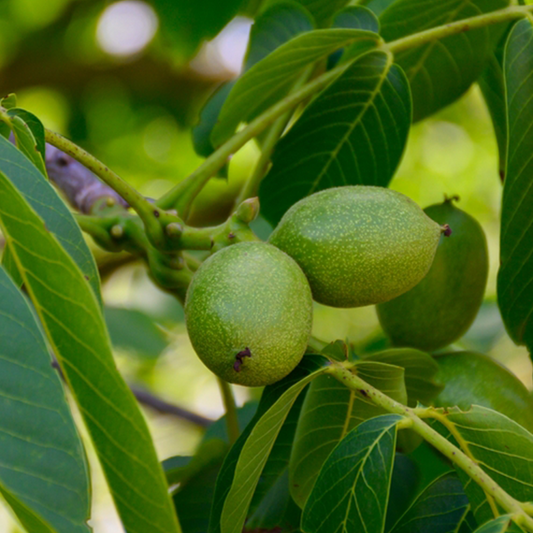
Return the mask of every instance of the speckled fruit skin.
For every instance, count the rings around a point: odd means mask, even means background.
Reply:
[[[316,301],[329,306],[346,308],[363,306],[387,301],[407,291],[419,282],[430,268],[441,233],[441,227],[424,214],[417,204],[402,194],[385,188],[368,186],[348,186],[329,189],[316,193],[294,204],[283,217],[268,241],[295,259],[307,276]]]
[[[262,242],[244,242],[222,249],[206,260],[196,273],[187,292],[185,314],[188,332],[195,351],[206,366],[218,376],[229,382],[247,386],[264,386],[282,379],[296,367],[305,352],[312,325],[312,296],[308,282],[298,265],[288,256],[273,246]],[[247,349],[252,355],[248,357],[243,357],[239,372],[235,370],[236,355]]]
[[[449,238],[443,238],[438,246],[434,261],[426,277],[410,291],[391,301],[377,306],[378,315],[382,328],[395,346],[408,346],[427,351],[433,351],[449,345],[466,333],[476,316],[482,303],[486,285],[489,265],[486,239],[482,228],[475,219],[463,211],[454,206],[452,200],[426,208],[425,213],[439,224],[448,223],[454,231]]]

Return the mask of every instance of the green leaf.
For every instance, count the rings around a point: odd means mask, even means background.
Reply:
[[[416,495],[417,489],[420,483],[420,472],[417,464],[410,456],[399,453],[396,453],[394,461],[387,512],[385,528],[384,531],[389,531],[409,506]]]
[[[500,268],[498,274],[498,302],[504,323],[509,334],[516,344],[525,344],[533,353],[533,255],[531,251],[533,240],[533,220],[530,206],[533,199],[533,160],[531,156],[533,149],[533,135],[531,131],[531,125],[533,121],[533,101],[530,97],[533,92],[533,79],[530,75],[533,69],[533,27],[530,19],[524,19],[515,24],[510,33],[505,52],[504,67],[508,129],[507,165],[503,192],[500,247]]]
[[[169,340],[160,328],[155,324],[153,319],[144,313],[135,309],[117,308],[106,306],[104,312],[107,327],[114,347],[147,359],[157,359],[169,344]]]
[[[242,451],[250,435],[264,415],[280,400],[282,396],[294,387],[298,387],[301,381],[307,382],[309,378],[324,371],[324,367],[329,362],[321,356],[309,355],[304,357],[298,367],[285,378],[264,389],[258,409],[254,417],[241,434],[227,455],[217,480],[209,524],[209,533],[221,533],[221,518],[227,497],[234,482],[237,464],[240,460]]]
[[[283,533],[300,532],[299,526],[301,519],[301,510],[295,503],[290,495],[288,471],[286,468],[262,499],[258,507],[253,511],[246,524],[246,531],[278,531],[278,527]]]
[[[404,368],[405,372],[405,384],[408,396],[410,406],[415,406],[418,402],[428,405],[443,390],[443,386],[435,378],[439,370],[439,366],[429,354],[412,348],[397,348],[371,354],[364,358],[368,361],[375,361],[389,364]]]
[[[46,158],[45,128],[39,119],[33,114],[23,109],[15,108],[8,111],[8,115],[12,117],[19,117],[29,128],[32,134],[36,144],[35,146],[45,163]],[[47,175],[45,170],[44,176]]]
[[[311,13],[317,22],[322,25],[328,22],[335,13],[349,3],[350,0],[296,0],[301,4]]]
[[[354,28],[366,30],[379,33],[379,21],[372,11],[362,6],[350,6],[335,14],[333,21],[333,27],[344,28]]]
[[[441,533],[452,533],[457,531],[469,510],[469,502],[460,481],[454,473],[447,473],[433,482],[424,489],[398,521],[392,529],[390,533],[410,533],[414,532]]]
[[[298,35],[313,29],[313,22],[308,12],[295,2],[283,2],[274,5],[257,17],[251,29],[247,53],[244,68],[245,72],[281,45]],[[205,157],[209,156],[215,149],[210,138],[212,131],[218,120],[221,109],[236,82],[232,81],[222,85],[208,100],[201,112],[198,125],[193,128],[193,141],[196,152]]]
[[[177,484],[185,484],[205,470],[210,468],[215,465],[221,466],[223,460],[229,448],[227,444],[223,440],[217,439],[210,439],[201,443],[196,451],[194,456],[190,457],[176,456],[169,458],[162,462],[162,466],[169,486]]]
[[[0,389],[0,491],[10,503],[22,524],[31,532],[87,533],[89,529],[86,522],[90,515],[90,485],[88,467],[82,443],[78,434],[58,375],[51,365],[51,359],[40,329],[28,303],[4,270],[0,268]],[[40,521],[45,524],[37,526]]]
[[[19,149],[33,164],[41,173],[47,179],[47,173],[45,165],[45,159],[44,152],[39,151],[39,145],[30,126],[23,119],[25,111],[21,110],[13,109],[6,112],[0,110],[0,120],[10,127],[14,135],[16,144]],[[38,120],[35,116],[31,115],[34,128]],[[44,148],[44,127],[43,129],[42,145]]]
[[[162,37],[174,46],[175,57],[184,62],[193,55],[203,41],[215,37],[237,13],[243,0],[226,0],[222,1],[212,0],[205,2],[196,2],[188,0],[152,0],[151,4],[158,14]]]
[[[180,521],[183,533],[206,533],[209,520],[209,515],[215,490],[215,483],[222,464],[222,459],[218,462],[214,462],[208,465],[200,471],[185,484],[173,495],[173,501],[177,513],[180,517]]]
[[[505,85],[503,71],[503,61],[505,45],[507,41],[508,32],[505,32],[498,45],[490,56],[486,68],[478,79],[478,83],[491,116],[498,147],[500,176],[504,178],[506,163],[507,137],[507,124],[505,94]]]
[[[337,443],[343,439],[347,433],[364,421],[383,414],[384,410],[374,404],[361,393],[349,389],[331,376],[321,376],[312,383],[306,396],[296,432],[289,468],[291,494],[298,505],[303,507],[308,496],[326,459]],[[406,403],[407,397],[404,381],[404,369],[383,363],[362,361],[356,367],[356,371],[359,376],[373,386],[381,390],[399,402]]]
[[[521,533],[525,531],[522,528],[512,521],[511,515],[503,515],[482,525],[482,526],[475,530],[475,533]]]
[[[2,255],[2,266],[9,275],[17,287],[22,287],[23,281],[16,264],[13,258],[10,247],[6,242],[4,248]]]
[[[326,370],[328,366],[324,365],[287,389],[274,404],[256,423],[244,445],[235,468],[235,472],[231,488],[226,498],[221,516],[221,533],[241,533],[253,495],[263,469],[268,459],[275,441],[290,411],[305,386]]]
[[[480,75],[486,66],[493,48],[505,26],[499,25],[489,28],[482,28],[466,32],[397,53],[396,61],[405,71],[411,87],[413,98],[413,120],[417,121],[435,112],[460,97]],[[388,42],[425,30],[469,17],[503,8],[509,5],[509,0],[410,0],[398,0],[390,5],[380,16],[382,37]]]
[[[345,436],[331,453],[320,472],[315,485],[305,506],[302,519],[302,528],[305,533],[330,533],[334,531],[363,531],[382,532],[385,524],[396,440],[396,425],[403,417],[389,414],[365,421]]]
[[[410,126],[411,108],[408,83],[401,69],[392,63],[392,55],[382,51],[372,51],[361,56],[305,110],[303,114],[285,137],[279,142],[273,155],[272,168],[261,184],[260,195],[263,216],[275,226],[289,207],[302,198],[315,192],[332,187],[358,184],[387,186],[393,175],[403,153]]]
[[[58,240],[61,245],[76,263],[97,296],[98,300],[101,301],[99,276],[94,258],[87,245],[81,232],[70,211],[47,180],[43,176],[17,148],[4,138],[0,136],[0,171],[6,174],[14,185],[39,216],[44,220],[46,227]]]
[[[447,407],[458,406],[461,410],[466,411],[473,405],[479,405],[500,412],[515,421],[529,431],[533,432],[533,398],[522,382],[499,362],[485,355],[472,352],[454,352],[446,354],[439,354],[434,357],[439,369],[437,379],[446,386],[435,400],[434,404],[439,407]],[[487,383],[497,383],[498,387],[487,387]]]
[[[223,106],[219,116],[219,120],[212,134],[213,146],[219,146],[233,134],[240,122],[250,121],[285,96],[309,65],[327,56],[336,50],[356,41],[363,40],[375,43],[379,42],[379,36],[372,32],[350,29],[329,29],[311,31],[299,35],[282,45],[256,64],[238,80]]]
[[[0,172],[0,226],[10,245],[14,258],[58,360],[92,439],[124,526],[128,531],[140,533],[147,532],[176,533],[180,531],[166,487],[166,483],[146,423],[130,390],[118,372],[111,353],[110,343],[98,301],[75,263],[5,175]]]
[[[11,93],[6,96],[0,99],[0,106],[4,107],[5,109],[9,110],[16,107],[17,105],[17,98],[15,93]]]
[[[272,6],[257,17],[251,29],[249,43],[245,59],[244,70],[246,72],[282,45],[299,35],[314,30],[313,20],[308,11],[296,2],[288,1],[283,1]]]
[[[469,411],[463,412],[458,409],[449,409],[445,415],[448,422],[461,437],[468,448],[469,453],[483,470],[497,483],[514,498],[520,501],[533,501],[533,435],[506,416],[490,409],[474,405]],[[465,491],[468,496],[478,523],[482,523],[494,517],[483,492],[477,484],[460,469],[458,473],[463,482]],[[435,424],[447,438],[454,441],[448,429],[443,429],[439,424]]]

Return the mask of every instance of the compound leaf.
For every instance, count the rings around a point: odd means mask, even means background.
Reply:
[[[130,532],[142,533],[146,532],[179,533],[180,529],[168,494],[165,480],[146,423],[130,390],[118,372],[112,356],[109,338],[98,301],[75,263],[8,178],[0,171],[0,227],[8,242],[20,273],[91,436],[124,526]]]
[[[469,453],[483,470],[508,493],[518,501],[533,501],[533,435],[521,426],[502,414],[484,407],[474,406],[466,412],[450,408],[445,416],[448,424],[451,424],[468,448]],[[482,523],[495,517],[484,493],[478,485],[461,470],[457,469],[467,495],[471,503],[477,522]],[[449,430],[436,425],[449,440],[454,440]]]
[[[369,531],[382,532],[385,524],[396,440],[396,425],[403,418],[398,415],[388,414],[365,421],[346,435],[334,449],[322,468],[303,511],[302,528],[305,533],[329,533],[335,531]]]
[[[533,101],[531,97],[533,90],[533,27],[530,19],[524,19],[515,24],[509,35],[504,58],[504,75],[506,86],[506,101],[508,132],[507,164],[503,192],[500,245],[500,269],[498,275],[498,302],[504,323],[509,334],[516,344],[525,344],[533,353],[533,215],[530,207],[533,200]]]
[[[413,98],[413,120],[418,121],[451,103],[464,93],[483,71],[504,26],[498,25],[491,28],[487,27],[465,32],[400,52],[396,56],[395,60],[405,71],[411,87]],[[380,16],[382,37],[388,42],[437,26],[507,7],[510,0],[396,0]]]
[[[237,81],[220,112],[219,120],[212,133],[213,146],[219,146],[233,134],[240,122],[250,121],[283,97],[300,77],[307,67],[322,58],[326,57],[334,51],[358,40],[376,43],[380,40],[378,35],[372,32],[354,29],[337,29],[313,30],[299,35],[279,47],[251,68]]]
[[[371,51],[361,56],[307,108],[288,134],[278,143],[272,159],[272,168],[261,184],[260,197],[263,215],[274,227],[291,205],[308,195],[327,188],[355,184],[388,186],[403,153],[411,122],[411,107],[408,83],[401,69],[394,64],[392,54],[381,51]]]
[[[39,326],[25,298],[0,266],[0,401],[0,491],[24,526],[33,533],[86,533],[90,530],[86,523],[90,513],[90,485],[88,467],[82,443],[77,431],[57,372],[52,368],[50,356]]]
[[[382,414],[384,410],[374,404],[362,393],[351,390],[335,379],[329,376],[321,376],[312,383],[304,401],[294,441],[289,468],[291,494],[298,505],[303,507],[308,496],[326,459],[337,443],[345,437],[347,433],[364,421]],[[373,386],[381,390],[399,402],[406,403],[407,399],[404,381],[404,372],[402,368],[378,362],[363,362],[357,364],[356,371],[359,376]]]

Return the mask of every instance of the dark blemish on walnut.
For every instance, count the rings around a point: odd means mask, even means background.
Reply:
[[[252,356],[250,349],[247,346],[245,349],[236,354],[235,358],[236,360],[233,366],[233,367],[236,372],[240,372],[241,368],[243,364],[243,358]]]

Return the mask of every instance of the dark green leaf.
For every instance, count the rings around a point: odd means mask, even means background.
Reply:
[[[9,275],[17,287],[22,287],[23,281],[13,257],[9,245],[5,242],[4,249],[2,255],[2,266]]]
[[[179,528],[163,474],[145,421],[132,393],[118,372],[112,356],[109,338],[98,301],[78,267],[7,177],[0,171],[0,227],[9,241],[14,258],[58,360],[93,441],[122,521],[127,530],[142,533],[146,532],[179,533]]]
[[[326,370],[327,366],[323,364],[322,366],[287,389],[265,414],[258,420],[242,448],[237,462],[231,487],[224,503],[220,521],[221,533],[241,533],[253,495],[263,468],[267,461],[273,446],[284,423],[291,409],[305,386]]]
[[[176,57],[186,60],[192,56],[203,41],[215,37],[232,18],[236,15],[243,0],[209,0],[205,2],[198,2],[187,0],[151,0],[151,4],[157,12],[161,27],[162,36],[175,46]]]
[[[168,345],[169,341],[167,337],[163,332],[154,322],[152,318],[140,311],[132,309],[121,308],[105,307],[104,312],[107,327],[114,347],[131,353],[138,356],[150,359],[157,359]]]
[[[221,533],[221,517],[227,497],[234,480],[237,464],[244,446],[253,430],[262,418],[286,392],[303,380],[307,380],[314,372],[321,372],[328,360],[320,356],[305,356],[302,361],[294,371],[285,378],[265,388],[262,395],[260,404],[254,417],[239,437],[227,455],[217,479],[215,491],[209,524],[209,533]]]
[[[387,186],[393,175],[402,155],[410,128],[411,108],[408,83],[402,71],[392,63],[392,55],[382,51],[372,51],[360,57],[306,109],[298,121],[289,132],[278,144],[274,153],[272,169],[261,184],[260,195],[263,216],[275,226],[291,205],[308,195],[331,187],[360,184]]]
[[[486,66],[493,48],[505,26],[497,26],[469,31],[401,52],[397,54],[396,61],[405,71],[411,87],[413,98],[413,120],[417,121],[431,114],[454,101],[465,92],[480,75]],[[382,37],[388,42],[437,26],[506,7],[510,0],[449,0],[445,2],[441,0],[396,0],[380,16]]]
[[[302,528],[305,533],[330,533],[334,531],[383,531],[385,523],[396,440],[396,425],[403,417],[389,414],[365,421],[343,438],[325,462],[303,511]]]
[[[399,518],[406,510],[415,496],[420,482],[420,472],[417,463],[409,456],[398,453],[396,453],[394,463],[391,482],[390,493],[387,509],[386,523],[384,531],[389,531]]]
[[[261,14],[255,21],[251,29],[247,53],[244,68],[245,72],[277,48],[295,36],[313,29],[313,22],[308,12],[295,2],[283,2],[274,5]],[[195,149],[198,154],[207,157],[215,150],[210,137],[217,122],[220,111],[236,82],[232,81],[224,84],[212,95],[202,110],[199,123],[193,130],[193,140]]]
[[[508,129],[508,153],[503,194],[500,248],[500,269],[498,275],[498,301],[503,320],[510,336],[518,344],[525,344],[533,352],[533,255],[531,251],[533,240],[533,220],[530,206],[533,201],[533,160],[531,156],[533,149],[533,135],[531,131],[533,120],[533,101],[531,97],[533,90],[533,27],[529,18],[517,22],[510,33],[505,53],[504,66]]]
[[[89,529],[86,522],[90,514],[90,489],[89,474],[84,451],[68,406],[63,388],[58,375],[51,365],[51,359],[40,329],[26,300],[0,266],[0,395],[0,490],[12,506],[22,524],[31,532],[87,533]],[[35,525],[42,520],[47,526]]]
[[[213,439],[219,439],[229,444],[229,439],[227,429],[226,415],[225,414],[208,427],[203,437],[202,442]],[[254,401],[251,401],[246,403],[241,407],[237,409],[237,416],[240,430],[242,430],[247,427],[250,422],[254,417],[258,408],[258,402]]]
[[[361,6],[350,6],[335,14],[333,21],[333,27],[344,28],[356,28],[371,31],[379,34],[379,21],[373,12],[366,8]]]
[[[512,521],[511,515],[503,515],[482,525],[482,526],[475,530],[475,533],[521,533],[524,531],[522,528]]]
[[[74,260],[89,283],[97,297],[101,302],[99,275],[94,258],[87,245],[81,232],[70,211],[47,180],[43,176],[17,148],[4,138],[0,137],[0,171],[5,173],[35,211],[44,220],[46,227],[58,240],[61,245]]]
[[[469,502],[461,483],[455,474],[449,473],[442,476],[425,488],[391,530],[391,533],[411,533],[415,532],[440,533],[455,533],[469,510]]]
[[[309,11],[320,25],[327,23],[335,13],[349,3],[350,0],[296,0],[301,4]]]
[[[361,0],[361,4],[366,6],[369,9],[376,15],[379,16],[392,4],[398,0]]]
[[[492,409],[505,415],[524,427],[529,431],[533,431],[533,398],[527,389],[519,379],[500,363],[487,356],[472,352],[451,352],[453,353],[435,355],[435,359],[440,369],[436,378],[446,386],[435,400],[435,406],[446,407],[458,406],[461,410],[466,411],[473,405],[478,405]],[[497,383],[498,387],[487,387],[487,383]]]
[[[453,424],[454,429],[466,444],[471,455],[489,476],[514,498],[520,501],[533,501],[533,435],[512,420],[497,412],[480,406],[473,406],[471,410],[464,412],[457,409],[449,409],[445,415],[449,424]],[[482,523],[494,517],[485,495],[478,485],[458,468],[458,473],[464,484],[465,491],[468,496],[478,523]],[[453,440],[449,430],[436,425],[448,439]]]
[[[214,463],[201,470],[173,495],[173,500],[177,514],[180,516],[180,523],[183,533],[206,533],[209,521],[209,516],[215,491],[215,483],[222,464],[222,459],[218,463]]]
[[[297,429],[289,466],[291,494],[298,505],[303,507],[308,496],[326,459],[337,443],[345,437],[347,433],[365,420],[383,414],[384,410],[374,404],[361,393],[349,389],[331,376],[321,376],[312,383],[306,396]],[[376,362],[360,362],[356,368],[357,374],[373,386],[381,390],[401,403],[406,403],[407,398],[404,381],[404,372],[402,368]]]
[[[498,146],[500,175],[503,179],[506,163],[507,137],[507,125],[505,95],[505,85],[503,73],[503,60],[505,44],[508,36],[507,31],[501,39],[499,44],[489,58],[487,66],[478,80],[479,85],[491,116]]]
[[[193,457],[174,456],[162,462],[162,466],[169,486],[177,484],[185,484],[205,470],[217,465],[220,466],[228,450],[228,444],[219,439],[210,439],[201,443],[195,453]]]
[[[211,135],[214,147],[220,145],[233,134],[240,122],[250,121],[283,97],[300,77],[308,66],[338,49],[358,40],[378,43],[379,37],[375,33],[362,30],[346,29],[313,30],[299,35],[279,47],[250,69],[238,80],[227,99],[220,113],[219,120]]]
[[[246,531],[265,531],[278,530],[275,528],[281,528],[282,533],[290,533],[299,531],[299,526],[301,519],[301,510],[294,502],[290,494],[288,472],[286,468],[262,499],[259,505],[251,515],[246,525]]]
[[[442,391],[443,387],[435,378],[439,370],[439,366],[429,354],[415,349],[407,348],[395,348],[372,354],[364,358],[369,361],[375,361],[398,366],[404,368],[405,372],[405,383],[410,406],[414,406],[419,402],[427,405]]]
[[[314,26],[312,18],[307,10],[301,7],[298,3],[290,1],[283,1],[274,5],[262,13],[255,21],[251,29],[250,35],[250,39],[245,60],[244,70],[247,71],[260,61],[264,59],[272,52],[298,35],[313,30]]]

